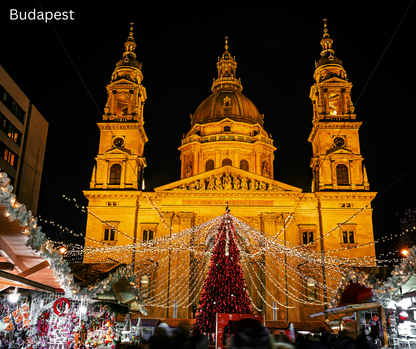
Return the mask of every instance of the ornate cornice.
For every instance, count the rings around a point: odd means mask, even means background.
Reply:
[[[108,190],[102,189],[104,190],[84,190],[83,192],[86,198],[88,199],[101,198],[105,199],[106,198],[131,198],[135,199],[139,198],[143,195],[143,191],[132,191],[112,190]]]
[[[100,130],[116,130],[125,129],[138,130],[144,127],[142,122],[98,122],[97,124]]]
[[[341,200],[339,199],[347,200],[345,199],[352,200],[358,200],[356,201],[363,200],[372,200],[376,197],[377,193],[378,192],[360,191],[319,191],[321,192],[317,192],[314,194],[322,200]]]
[[[216,197],[227,198],[235,197],[254,198],[272,198],[293,197],[297,197],[301,195],[300,193],[296,192],[261,192],[239,191],[233,191],[235,190],[227,191],[192,191],[174,190],[172,191],[156,191],[157,195],[161,197],[178,197],[176,198],[185,197],[197,197],[212,198]]]
[[[319,130],[326,129],[358,129],[361,127],[362,123],[361,121],[349,121],[351,120],[335,121],[323,119],[316,123],[315,123],[310,134],[307,141],[311,142],[316,135]],[[351,114],[351,118],[355,119],[355,114]]]

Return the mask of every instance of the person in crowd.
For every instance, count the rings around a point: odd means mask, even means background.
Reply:
[[[186,349],[208,349],[208,341],[206,337],[201,333],[200,329],[196,328],[194,328],[192,332],[192,334],[184,343],[183,348]]]
[[[359,349],[378,349],[378,347],[373,340],[374,339],[370,336],[370,332],[368,329],[364,329],[363,333],[360,335],[356,341],[356,347]]]
[[[273,349],[272,339],[268,330],[261,323],[254,319],[246,318],[237,322],[236,334],[232,337],[230,345],[227,349],[244,349],[248,348],[255,349]]]
[[[349,333],[346,329],[339,331],[339,333],[338,338],[334,339],[331,343],[332,348],[337,349],[357,349],[357,348],[351,335],[353,333]]]
[[[167,335],[166,330],[162,327],[156,327],[154,334],[153,334],[149,340],[149,349],[171,349],[169,343],[169,339]]]
[[[181,321],[178,327],[173,333],[173,335],[170,342],[171,342],[171,348],[174,349],[180,349],[184,348],[184,345],[187,340],[190,331],[188,326],[186,326],[186,324],[182,322]]]
[[[275,349],[293,349],[297,347],[298,346],[294,345],[286,335],[280,332],[276,332],[272,337],[272,348]]]

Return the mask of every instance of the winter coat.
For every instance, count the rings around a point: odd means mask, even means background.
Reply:
[[[254,329],[249,327],[244,329],[243,331],[237,333],[232,337],[230,345],[227,349],[272,349],[272,345],[270,340],[269,331],[264,326]]]

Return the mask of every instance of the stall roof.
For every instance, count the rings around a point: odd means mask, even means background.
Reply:
[[[346,314],[364,310],[373,309],[381,307],[380,303],[374,302],[372,303],[359,304],[355,304],[334,308],[328,309],[325,311],[317,313],[311,314],[310,317],[316,317],[334,314]]]
[[[321,321],[303,321],[299,322],[292,322],[295,330],[300,331],[318,332],[322,332],[323,330],[328,331],[332,331],[331,329],[325,322]],[[289,323],[288,323],[284,321],[266,321],[266,327],[271,330],[284,330],[289,328]]]
[[[53,291],[58,290],[62,292],[59,281],[55,278],[47,260],[43,258],[35,251],[31,247],[27,246],[28,236],[22,233],[23,229],[16,220],[11,221],[6,216],[6,209],[4,205],[0,205],[0,262],[8,262],[14,265],[14,269],[6,272],[2,272],[0,276],[0,292],[9,287],[17,287],[29,289],[39,289],[47,291]]]

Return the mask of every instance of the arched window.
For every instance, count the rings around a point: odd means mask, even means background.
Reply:
[[[223,166],[228,166],[226,165],[231,166],[232,166],[232,162],[231,159],[227,158],[225,158],[224,160],[223,158],[222,165]]]
[[[332,92],[328,94],[329,107],[329,111],[330,115],[336,115],[341,114],[341,106],[342,100],[340,96],[336,93]]]
[[[308,277],[306,281],[306,290],[305,295],[308,301],[309,300],[316,300],[316,282],[314,278],[312,277]]]
[[[229,126],[224,126],[224,130],[223,128],[224,132],[230,132],[231,131],[231,127]]]
[[[149,297],[150,289],[150,277],[147,275],[142,275],[140,279],[140,285],[141,297],[143,298],[147,298]]]
[[[343,164],[340,164],[336,166],[337,184],[340,185],[349,185],[349,177],[348,168],[347,166]]]
[[[110,177],[109,184],[116,185],[120,184],[121,178],[121,172],[122,168],[120,164],[115,164],[111,166],[110,171]]]
[[[205,165],[205,171],[209,171],[214,169],[214,161],[211,159],[207,161]]]
[[[247,160],[241,160],[240,163],[240,169],[247,171],[249,171],[249,164]]]

